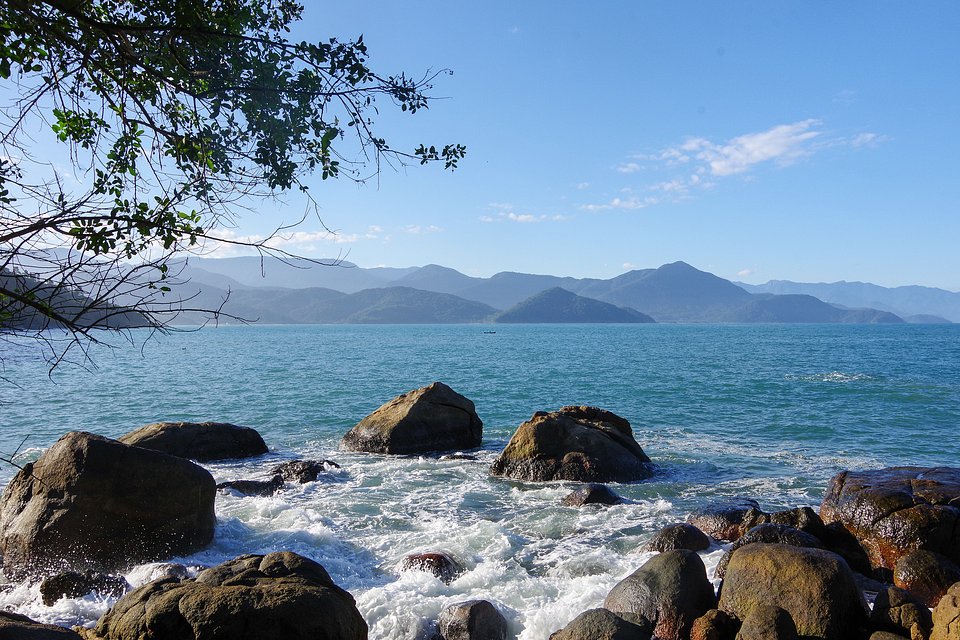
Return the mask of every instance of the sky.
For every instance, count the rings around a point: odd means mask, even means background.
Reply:
[[[448,2],[304,2],[307,11],[292,37],[313,40],[364,36],[373,69],[384,74],[451,70],[436,79],[431,107],[410,117],[382,104],[378,132],[396,147],[410,149],[420,143],[465,143],[468,155],[454,174],[432,166],[388,167],[367,184],[309,179],[323,224],[311,217],[276,241],[288,250],[312,257],[340,256],[363,267],[441,264],[477,277],[507,271],[601,278],[681,260],[725,278],[754,283],[780,278],[807,282],[859,280],[890,286],[917,284],[960,290],[960,5],[957,1],[812,3],[808,2],[526,1]],[[233,235],[258,238],[304,214],[303,202],[291,198],[242,217]]]

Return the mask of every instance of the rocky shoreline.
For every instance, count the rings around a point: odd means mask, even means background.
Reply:
[[[159,423],[145,426],[115,440],[81,432],[68,433],[13,478],[0,498],[0,547],[5,575],[15,580],[40,582],[45,604],[91,592],[123,596],[90,628],[66,628],[40,624],[14,613],[0,613],[0,638],[84,638],[88,640],[263,638],[367,638],[368,629],[351,595],[335,584],[319,563],[289,551],[243,556],[199,571],[172,564],[155,579],[133,590],[117,573],[134,565],[186,555],[211,543],[215,523],[214,506],[218,490],[258,496],[282,491],[286,483],[314,482],[338,465],[328,460],[299,460],[274,468],[270,478],[217,484],[199,462],[260,456],[268,449],[256,430],[223,423]],[[647,546],[657,554],[610,590],[601,608],[585,611],[551,636],[554,640],[799,638],[949,640],[960,635],[960,468],[898,467],[836,474],[817,510],[808,505],[767,514],[751,499],[709,506],[658,532]],[[566,481],[587,483],[563,500],[566,506],[617,504],[619,497],[603,483],[641,481],[655,472],[624,418],[602,409],[582,406],[537,413],[519,427],[490,470],[491,476],[522,482]],[[391,399],[343,436],[343,449],[403,456],[465,450],[479,446],[483,425],[472,402],[440,382]],[[511,638],[505,613],[484,599],[450,605],[434,622],[431,633],[438,640]],[[457,559],[439,551],[408,556],[401,570],[426,571],[449,583],[464,571]],[[723,581],[716,591],[698,552],[718,544],[728,544],[713,577]]]

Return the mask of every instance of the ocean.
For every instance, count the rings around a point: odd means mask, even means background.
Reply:
[[[20,464],[36,458],[67,430],[85,430],[114,438],[146,423],[164,420],[225,421],[257,428],[272,450],[262,458],[205,465],[218,481],[264,477],[279,462],[298,458],[331,459],[342,465],[330,480],[286,488],[270,498],[217,494],[217,534],[210,548],[176,562],[208,566],[242,554],[288,549],[320,561],[338,584],[353,594],[374,638],[416,639],[448,604],[481,597],[496,604],[521,640],[542,640],[584,610],[600,605],[610,588],[651,556],[642,549],[654,532],[704,505],[734,497],[754,497],[766,511],[819,504],[829,478],[840,470],[903,465],[960,466],[960,325],[647,325],[235,326],[152,335],[134,330],[133,343],[93,347],[86,367],[66,364],[50,372],[32,343],[0,342],[0,450]],[[536,412],[573,404],[597,405],[629,419],[639,443],[656,464],[652,480],[612,487],[628,501],[613,507],[562,508],[558,503],[574,484],[526,484],[488,477],[488,467],[519,424]],[[338,451],[338,439],[359,420],[395,395],[440,380],[473,401],[484,424],[483,444],[473,461],[357,454]],[[0,606],[52,624],[92,624],[113,602],[90,596],[43,606],[37,585],[16,584],[0,589]],[[425,573],[398,571],[405,555],[426,551],[447,551],[467,569],[449,585]],[[701,555],[711,572],[723,551],[717,545]],[[129,572],[132,585],[148,580],[150,565]],[[17,469],[0,462],[0,479],[5,484]]]

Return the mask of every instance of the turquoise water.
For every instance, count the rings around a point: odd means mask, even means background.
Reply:
[[[63,366],[50,375],[29,346],[1,345],[5,378],[20,385],[0,387],[0,451],[11,452],[26,438],[18,462],[33,459],[65,431],[79,429],[115,436],[156,420],[220,420],[256,427],[273,449],[266,459],[210,466],[218,481],[262,476],[277,460],[303,456],[332,458],[344,465],[335,482],[292,487],[272,498],[218,497],[218,533],[212,548],[184,561],[211,564],[241,553],[290,548],[320,560],[338,582],[355,594],[375,638],[416,638],[445,604],[473,597],[489,598],[503,610],[522,639],[543,638],[584,609],[598,605],[613,584],[644,561],[643,544],[659,526],[683,519],[692,508],[723,497],[750,495],[768,509],[818,504],[829,477],[841,469],[910,464],[957,466],[960,449],[960,326],[752,325],[461,325],[457,326],[293,326],[227,327],[152,337],[140,348],[94,348],[95,371]],[[567,404],[596,404],[626,417],[658,471],[652,481],[615,488],[631,502],[605,510],[556,507],[569,485],[524,485],[487,478],[486,469],[516,427],[536,410],[551,410]],[[337,452],[337,440],[357,421],[393,396],[439,379],[474,401],[484,424],[484,443],[477,462],[358,455]],[[110,604],[81,599],[43,608],[31,587],[22,585],[0,597],[0,602],[34,617],[63,624],[88,623]],[[423,574],[397,572],[404,554],[440,548],[454,554],[469,570],[449,586]],[[703,556],[711,568],[721,552],[718,547]],[[3,464],[0,477],[5,483],[15,469]],[[143,579],[149,568],[140,568],[130,579]]]

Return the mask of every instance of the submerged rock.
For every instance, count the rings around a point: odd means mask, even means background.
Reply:
[[[272,495],[282,489],[284,485],[284,479],[278,474],[267,480],[239,480],[223,482],[216,485],[217,489],[223,490],[224,489],[236,491],[244,495],[251,496],[267,496]]]
[[[119,442],[202,462],[253,457],[267,453],[268,449],[261,435],[254,429],[226,423],[212,422],[160,422],[143,426],[120,437]]]
[[[605,608],[590,609],[582,613],[560,630],[555,632],[549,636],[549,640],[650,640],[651,636],[647,626],[635,624],[624,619]]]
[[[507,621],[491,602],[484,600],[472,600],[448,606],[441,613],[438,620],[438,634],[435,640],[508,640],[509,635]]]
[[[188,638],[219,640],[367,640],[367,627],[350,594],[336,585],[320,564],[291,552],[275,552],[264,556],[252,555],[243,556],[206,570],[192,580],[151,582],[127,594],[96,623],[92,637],[104,640],[181,640]]]
[[[328,468],[340,469],[340,465],[330,460],[295,460],[280,464],[271,470],[271,474],[281,476],[283,480],[303,484],[317,481],[321,475],[326,475]]]
[[[401,564],[401,571],[416,570],[431,573],[443,582],[449,584],[464,570],[449,554],[441,552],[425,552],[406,556]]]
[[[341,440],[341,447],[347,450],[389,454],[413,454],[476,448],[480,446],[482,437],[482,422],[476,412],[474,403],[441,382],[436,382],[431,385],[402,394],[382,406],[355,425]]]
[[[593,483],[575,490],[561,499],[560,505],[567,506],[580,507],[589,504],[593,504],[614,505],[622,503],[622,498],[606,485]]]
[[[630,620],[640,619],[649,623],[655,637],[661,640],[687,640],[694,621],[716,605],[713,586],[707,578],[703,562],[696,553],[685,549],[665,551],[651,558],[632,574],[613,587],[606,598],[603,607]]]
[[[90,593],[95,592],[102,597],[118,597],[131,587],[124,577],[88,572],[83,574],[76,572],[65,572],[46,577],[39,586],[43,604],[50,607],[62,598],[78,598]]]
[[[521,424],[491,468],[491,475],[536,482],[558,480],[568,480],[584,482],[627,482],[645,479],[652,475],[650,460],[634,438],[629,422],[616,414],[596,407],[580,406],[568,406],[554,412],[536,412],[530,420]]]
[[[83,432],[71,432],[63,436],[36,461],[22,468],[7,486],[0,501],[0,547],[5,575],[15,580],[68,570],[109,573],[143,563],[196,552],[212,541],[216,519],[214,514],[215,482],[209,472],[187,460]]]
[[[25,616],[11,612],[0,610],[0,639],[9,640],[83,640],[77,632],[58,626],[39,623]]]
[[[825,523],[839,522],[855,537],[866,552],[874,569],[887,576],[893,570],[899,558],[914,550],[924,549],[941,553],[955,562],[960,562],[960,469],[947,467],[930,468],[912,467],[894,467],[878,470],[857,472],[845,471],[832,477],[820,509],[820,515]]]
[[[662,527],[644,547],[648,551],[662,552],[677,549],[687,549],[693,551],[699,551],[707,549],[711,545],[710,538],[695,526],[685,523],[676,523]]]

